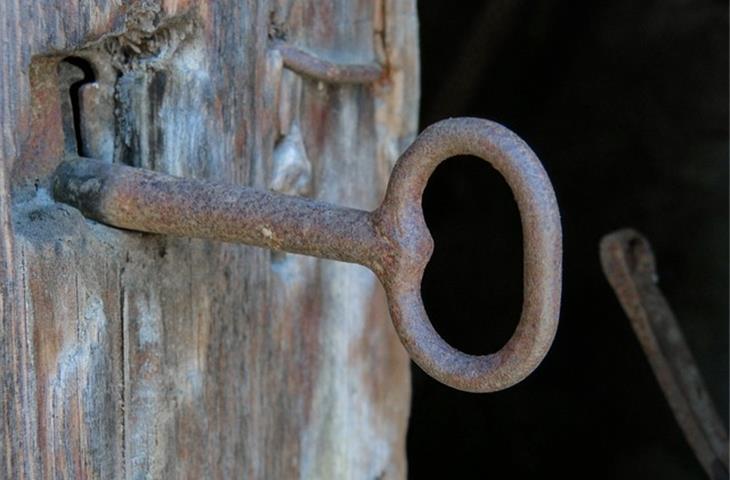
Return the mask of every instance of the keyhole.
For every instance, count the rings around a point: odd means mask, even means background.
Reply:
[[[96,82],[96,76],[90,62],[80,57],[68,57],[59,63],[59,73],[63,95],[62,108],[64,112],[64,132],[66,139],[66,151],[82,156],[88,156],[84,141],[84,130],[82,122],[82,116],[84,112],[82,86]]]

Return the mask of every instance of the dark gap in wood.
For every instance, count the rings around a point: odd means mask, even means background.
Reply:
[[[71,56],[66,58],[62,61],[67,63],[81,70],[83,74],[83,78],[73,83],[69,87],[69,93],[73,119],[73,126],[76,143],[76,153],[80,156],[84,156],[85,151],[81,129],[81,109],[79,92],[82,86],[86,84],[96,82],[96,76],[90,62],[80,57]]]
[[[127,394],[126,363],[126,337],[125,332],[126,328],[125,295],[125,290],[123,282],[123,277],[126,266],[126,264],[120,268],[118,276],[119,308],[120,328],[120,364],[121,368],[120,383],[121,383],[120,390],[121,420],[120,431],[121,439],[120,466],[122,478],[126,478],[126,467],[127,407]]]

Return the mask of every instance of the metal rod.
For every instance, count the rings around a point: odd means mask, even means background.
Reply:
[[[305,76],[328,83],[353,84],[363,84],[375,82],[383,76],[383,67],[377,63],[349,64],[337,63],[323,59],[305,51],[281,41],[276,41],[273,46],[280,52],[284,66],[293,71]]]
[[[717,480],[728,479],[728,439],[727,432],[711,400],[702,377],[671,308],[657,285],[657,276],[654,255],[648,242],[642,235],[630,228],[611,233],[603,238],[600,245],[600,253],[603,270],[629,319],[676,419],[696,456],[710,478]]]
[[[283,251],[372,266],[368,261],[377,252],[381,252],[387,245],[378,237],[369,212],[341,207],[309,199],[250,188],[176,177],[153,171],[116,164],[105,163],[95,159],[79,158],[63,162],[56,172],[54,183],[54,196],[60,201],[77,206],[85,216],[116,227],[144,232],[204,238],[241,243]]]

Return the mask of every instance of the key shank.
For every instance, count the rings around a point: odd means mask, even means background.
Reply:
[[[153,171],[85,158],[77,158],[63,162],[57,170],[53,185],[55,199],[75,206],[87,217],[115,227],[151,233],[177,235],[247,244],[277,250],[360,264],[370,267],[386,244],[377,234],[371,212],[341,207],[301,197],[297,197],[251,188],[176,177]]]

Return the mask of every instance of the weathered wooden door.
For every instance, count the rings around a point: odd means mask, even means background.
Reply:
[[[362,267],[228,244],[129,232],[88,221],[73,208],[55,202],[49,193],[49,177],[64,155],[78,154],[179,175],[273,189],[369,210],[380,202],[391,165],[416,132],[418,88],[417,27],[413,0],[253,0],[192,2],[184,0],[3,0],[0,4],[1,149],[0,178],[0,441],[2,478],[402,478],[405,474],[404,447],[410,388],[408,359],[390,325],[380,287],[372,274]],[[284,67],[275,45],[284,42],[332,62],[378,64],[384,72],[377,80],[346,85],[313,79]]]

